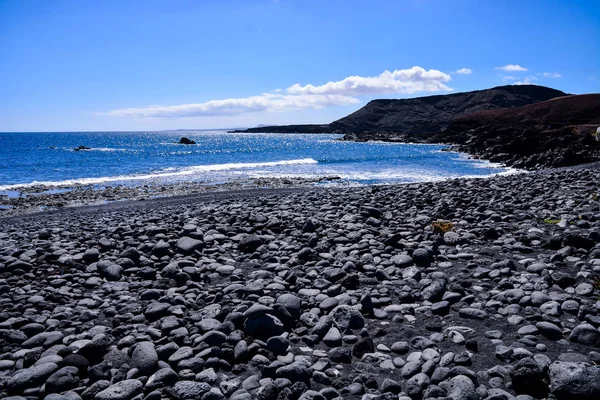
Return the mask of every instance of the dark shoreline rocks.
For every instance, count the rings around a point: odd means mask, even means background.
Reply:
[[[600,168],[592,166],[516,175],[391,186],[288,191],[243,192],[175,201],[126,203],[117,207],[81,208],[58,213],[0,219],[0,397],[17,396],[34,399],[349,399],[461,399],[598,398],[600,311],[595,276],[600,275]]]
[[[449,144],[452,150],[466,152],[476,157],[518,168],[535,169],[554,167],[563,167],[594,162],[600,160],[600,144],[594,135],[600,122],[600,94],[566,96],[517,108],[510,109],[480,112],[457,118],[444,130],[430,138],[430,141]]]

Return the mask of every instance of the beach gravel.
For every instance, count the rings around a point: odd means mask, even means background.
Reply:
[[[0,219],[0,397],[17,399],[149,400],[174,399],[473,399],[600,399],[600,278],[600,170],[595,166],[475,179],[461,179],[390,186],[244,191],[77,208]]]

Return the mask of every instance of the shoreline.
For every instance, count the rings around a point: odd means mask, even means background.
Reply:
[[[71,216],[75,215],[92,213],[115,212],[122,210],[126,210],[148,208],[158,208],[183,204],[193,204],[208,201],[216,201],[228,199],[243,198],[248,198],[254,196],[278,195],[313,190],[326,190],[329,188],[321,187],[293,187],[281,188],[252,188],[208,191],[195,193],[181,194],[176,194],[169,196],[159,197],[155,197],[147,199],[128,199],[105,202],[94,204],[86,204],[56,208],[47,210],[35,211],[10,215],[4,215],[0,214],[0,224],[4,222],[12,222],[20,220],[27,220],[46,216],[59,217],[62,215],[67,215]]]
[[[135,202],[146,202],[161,201],[166,199],[189,198],[196,196],[208,196],[230,192],[237,193],[248,191],[308,190],[330,188],[334,190],[349,187],[378,187],[411,185],[462,179],[489,179],[494,177],[518,174],[539,174],[578,169],[600,168],[600,162],[565,167],[549,168],[532,171],[515,169],[511,171],[482,176],[468,176],[427,181],[384,184],[351,184],[350,182],[340,183],[340,176],[319,176],[312,178],[249,178],[220,183],[205,182],[201,181],[169,183],[149,182],[143,185],[91,185],[81,184],[69,186],[55,186],[23,184],[9,191],[0,191],[0,220],[17,216],[40,215],[47,213],[55,213],[61,210],[72,210],[84,207],[98,207]],[[498,167],[504,167],[499,163],[495,163],[464,152],[472,160],[487,162]],[[4,193],[15,192],[9,196]]]
[[[304,178],[255,178],[243,179],[222,183],[193,182],[185,183],[161,183],[155,182],[142,185],[114,185],[110,186],[88,185],[80,185],[71,187],[59,186],[22,186],[20,191],[14,190],[19,196],[9,196],[0,194],[0,205],[8,208],[0,208],[0,219],[13,216],[22,215],[37,214],[65,209],[74,209],[87,206],[99,206],[120,203],[148,201],[208,194],[258,190],[284,190],[317,187],[318,183],[329,182],[334,182],[340,178],[332,176],[323,176],[312,179]]]
[[[457,177],[433,179],[413,182],[379,183],[363,184],[345,180],[335,175],[327,175],[311,177],[277,177],[243,178],[218,183],[202,181],[163,183],[157,180],[153,181],[146,181],[142,184],[121,184],[84,184],[80,183],[71,185],[35,185],[29,184],[13,185],[10,190],[0,191],[0,218],[16,215],[21,215],[93,205],[111,204],[117,202],[140,201],[147,201],[157,198],[171,198],[169,197],[244,190],[267,189],[289,189],[330,187],[334,188],[357,187],[388,186],[430,182],[436,182],[455,179],[486,179],[490,177],[529,172],[508,167],[508,171],[479,176],[475,175],[466,175]],[[501,164],[489,162],[490,168],[505,168]],[[470,160],[486,162],[488,161],[476,159],[465,153],[465,157]]]

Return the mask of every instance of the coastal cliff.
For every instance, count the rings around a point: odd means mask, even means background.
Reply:
[[[345,139],[354,141],[383,140],[421,142],[446,127],[454,118],[479,111],[518,107],[567,95],[561,91],[541,86],[532,85],[510,86],[510,85],[475,91],[405,99],[390,99],[374,100],[355,112],[330,124],[312,125],[266,126],[248,129],[241,132],[294,133],[342,133],[347,135]]]
[[[562,97],[521,107],[501,110],[483,111],[456,118],[447,128],[429,138],[431,142],[451,144],[455,150],[463,151],[478,157],[520,168],[535,169],[547,167],[562,167],[600,160],[600,143],[596,138],[596,130],[600,123],[600,94],[587,94]]]
[[[511,85],[476,91],[396,100],[374,100],[355,112],[337,121],[323,125],[299,125],[264,127],[249,129],[244,132],[311,133],[344,133],[343,141],[376,141],[422,143],[441,143],[451,145],[451,149],[466,152],[476,157],[520,168],[533,169],[568,166],[600,160],[600,143],[594,134],[600,123],[600,94],[570,95],[556,89],[533,85]]]

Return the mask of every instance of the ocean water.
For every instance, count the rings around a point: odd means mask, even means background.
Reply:
[[[200,182],[211,184],[249,178],[288,177],[314,178],[327,176],[341,178],[325,183],[342,185],[357,184],[382,184],[429,181],[461,177],[481,177],[497,174],[512,173],[511,169],[479,160],[471,160],[464,154],[440,151],[445,146],[439,145],[343,142],[340,135],[236,134],[221,131],[209,132],[187,132],[126,132],[0,133],[0,191],[18,190],[24,186],[40,185],[66,187],[80,183],[100,186],[121,184],[130,185],[143,185],[155,183]],[[183,135],[196,141],[197,145],[181,145],[176,143]],[[74,151],[75,147],[84,145],[92,150]]]

